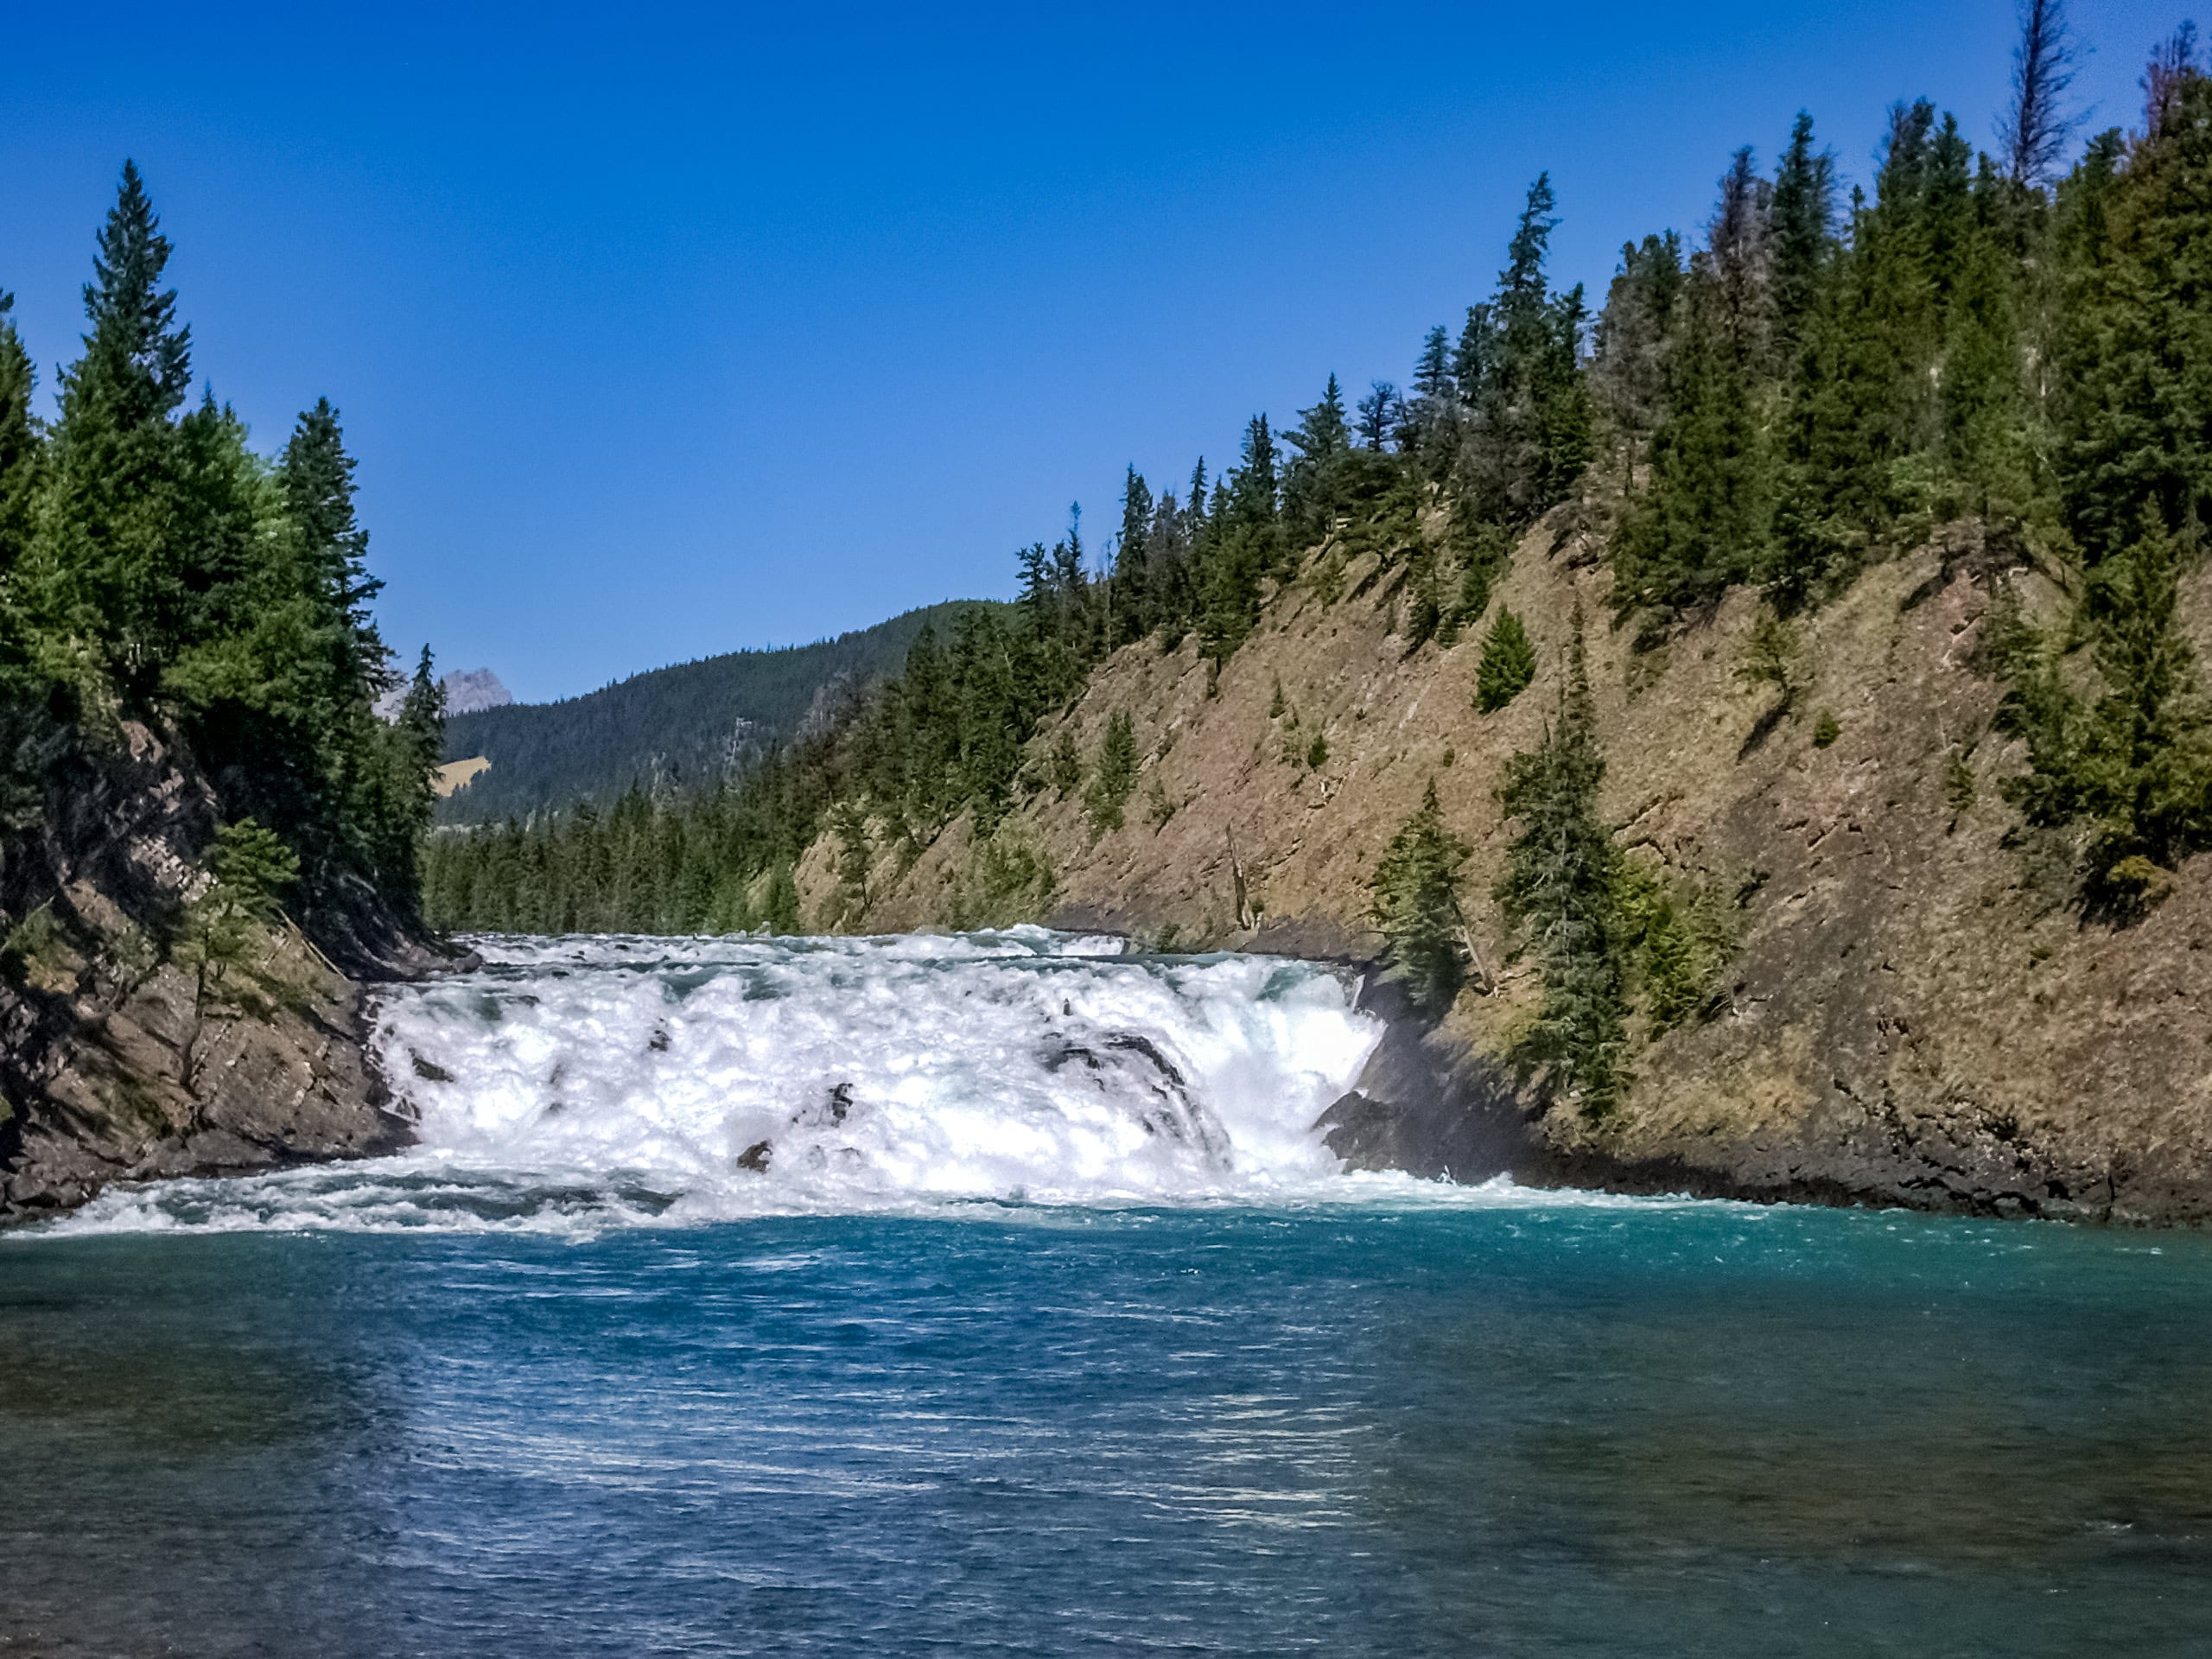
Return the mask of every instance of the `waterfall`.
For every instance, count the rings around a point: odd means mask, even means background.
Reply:
[[[971,1205],[1100,1205],[1281,1203],[1327,1196],[1347,1183],[1312,1125],[1353,1082],[1382,1034],[1379,1021],[1356,1009],[1357,976],[1328,964],[1249,956],[1163,957],[1128,953],[1120,940],[1023,928],[967,935],[792,939],[594,937],[474,940],[486,962],[470,974],[379,992],[372,1041],[400,1112],[415,1122],[419,1144],[399,1157],[229,1181],[170,1183],[103,1197],[74,1225],[530,1229],[556,1231],[783,1214],[910,1211]]]

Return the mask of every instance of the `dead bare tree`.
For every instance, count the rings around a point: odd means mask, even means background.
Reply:
[[[2183,85],[2203,71],[2196,56],[2196,29],[2193,22],[2185,22],[2156,48],[2140,82],[2145,96],[2144,136],[2146,141],[2157,138],[2171,112]]]
[[[2072,36],[2063,0],[2022,0],[2019,35],[2013,52],[2012,100],[1998,127],[1998,138],[2005,153],[2010,177],[2018,184],[2032,185],[2047,181],[2056,171],[2077,119],[2064,101],[2078,70],[2081,53]]]

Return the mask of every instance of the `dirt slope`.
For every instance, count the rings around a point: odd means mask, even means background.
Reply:
[[[1465,994],[1439,1035],[1467,1087],[1400,1112],[1480,1110],[1512,1119],[1494,1162],[1530,1178],[2020,1213],[2163,1221],[2212,1219],[2212,889],[2201,860],[2145,921],[2124,930],[2084,920],[2068,903],[2063,872],[2032,843],[2004,844],[2018,823],[1996,787],[2018,755],[1988,728],[2000,690],[1974,668],[1973,647],[1992,596],[1978,532],[1961,525],[1919,554],[1877,569],[1806,626],[1802,689],[1790,712],[1736,674],[1757,610],[1743,593],[1660,652],[1638,653],[1609,626],[1600,550],[1555,515],[1520,546],[1499,593],[1526,620],[1544,661],[1536,684],[1495,715],[1472,706],[1480,632],[1409,652],[1397,631],[1400,572],[1356,563],[1326,604],[1316,566],[1271,601],[1257,632],[1210,683],[1193,647],[1128,646],[1101,666],[1065,718],[1088,758],[1116,709],[1130,710],[1145,760],[1123,828],[1094,839],[1079,800],[1038,791],[1014,816],[1010,834],[1045,855],[1055,877],[1052,918],[1116,928],[1179,948],[1256,948],[1369,956],[1368,876],[1432,777],[1453,829],[1469,842],[1468,915],[1495,990]],[[1742,940],[1710,1015],[1639,1048],[1628,1105],[1601,1132],[1512,1090],[1496,1063],[1534,988],[1505,953],[1489,895],[1510,834],[1493,796],[1508,756],[1534,741],[1556,698],[1561,648],[1582,606],[1608,768],[1604,805],[1631,855],[1669,880],[1731,895]],[[865,926],[898,929],[955,920],[974,885],[973,848],[961,823],[904,869],[887,855],[871,874]],[[821,913],[834,903],[833,858],[825,844],[802,868],[802,889]],[[1409,1124],[1388,1137],[1387,1162],[1456,1126]],[[1059,727],[1049,722],[1031,746],[1039,767]],[[1823,710],[1838,729],[1816,745]]]

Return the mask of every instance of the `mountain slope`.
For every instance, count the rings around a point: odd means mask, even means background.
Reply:
[[[903,613],[880,624],[804,646],[739,652],[643,672],[583,696],[546,704],[512,704],[453,715],[448,720],[444,757],[448,762],[483,756],[491,768],[441,802],[436,820],[443,825],[493,823],[582,801],[608,803],[632,785],[709,786],[798,729],[830,687],[845,682],[861,685],[895,673],[925,623],[946,636],[961,612],[983,601],[949,601]]]
[[[1521,543],[1500,594],[1527,621],[1543,665],[1534,685],[1494,715],[1473,706],[1479,634],[1409,650],[1400,630],[1402,572],[1358,562],[1343,574],[1348,597],[1325,604],[1309,575],[1277,594],[1213,688],[1193,647],[1128,646],[1102,664],[1063,720],[1047,721],[1029,746],[1038,776],[1064,730],[1089,762],[1118,711],[1131,715],[1142,760],[1122,828],[1094,836],[1079,789],[1034,793],[997,836],[1050,866],[1053,892],[1037,911],[1065,925],[1110,925],[1183,948],[1248,947],[1371,957],[1369,878],[1433,778],[1450,829],[1472,846],[1463,888],[1472,941],[1496,987],[1464,992],[1440,1033],[1462,1085],[1449,1106],[1488,1120],[1397,1124],[1347,1111],[1340,1151],[1441,1169],[1761,1197],[1841,1198],[1993,1213],[2168,1221],[2212,1217],[2212,858],[2186,864],[2166,899],[2133,927],[2088,921],[2069,899],[2066,868],[2022,830],[1997,784],[2022,765],[2018,745],[1991,728],[2002,689],[1974,666],[1998,561],[1971,524],[1866,575],[1808,622],[1794,707],[1738,677],[1758,607],[1744,591],[1651,653],[1606,626],[1602,547],[1557,512]],[[1509,756],[1534,744],[1554,709],[1576,607],[1585,613],[1606,772],[1602,808],[1630,860],[1679,891],[1702,889],[1726,906],[1736,947],[1701,1016],[1637,1047],[1624,1104],[1599,1124],[1520,1090],[1498,1059],[1533,1009],[1534,975],[1509,957],[1491,894],[1510,830],[1495,795]],[[887,851],[870,869],[862,928],[891,929],[973,918],[990,873],[962,819],[907,865]],[[799,871],[810,918],[838,913],[840,844],[825,835]],[[2185,590],[2184,613],[2199,653],[2212,646],[2212,612],[2202,574]]]

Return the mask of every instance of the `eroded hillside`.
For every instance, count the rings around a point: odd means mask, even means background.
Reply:
[[[1879,566],[1803,623],[1792,696],[1740,675],[1758,605],[1743,590],[1653,652],[1609,626],[1602,550],[1560,512],[1522,540],[1497,596],[1526,620],[1542,664],[1535,683],[1496,715],[1474,707],[1480,628],[1408,652],[1400,629],[1404,570],[1367,556],[1334,572],[1318,556],[1265,607],[1258,629],[1214,677],[1193,646],[1128,645],[1099,665],[1075,703],[1028,744],[1029,795],[996,836],[1050,867],[1043,912],[1059,923],[1111,926],[1174,948],[1264,948],[1372,956],[1370,879],[1384,847],[1433,779],[1450,827],[1472,847],[1463,891],[1479,973],[1443,1024],[1475,1071],[1493,1071],[1532,1003],[1532,976],[1510,957],[1491,893],[1510,831],[1495,795],[1508,757],[1535,742],[1558,696],[1564,645],[1582,611],[1607,767],[1603,805],[1630,859],[1725,912],[1736,944],[1703,1014],[1637,1047],[1624,1106],[1599,1125],[1521,1093],[1504,1109],[1529,1115],[1522,1173],[1776,1196],[1844,1197],[2017,1212],[2168,1219],[2212,1215],[2210,896],[2198,861],[2133,926],[2084,919],[2064,862],[2025,833],[1997,785],[2020,757],[1990,726],[2002,692],[1975,657],[1999,563],[1965,524],[1913,556]],[[887,853],[869,869],[865,911],[844,924],[887,929],[976,920],[982,861],[963,820],[905,867]],[[1095,835],[1081,791],[1040,785],[1065,731],[1081,756],[1095,755],[1116,711],[1130,715],[1141,760],[1122,827]],[[825,836],[800,868],[800,888],[817,914],[840,903],[836,842]]]

